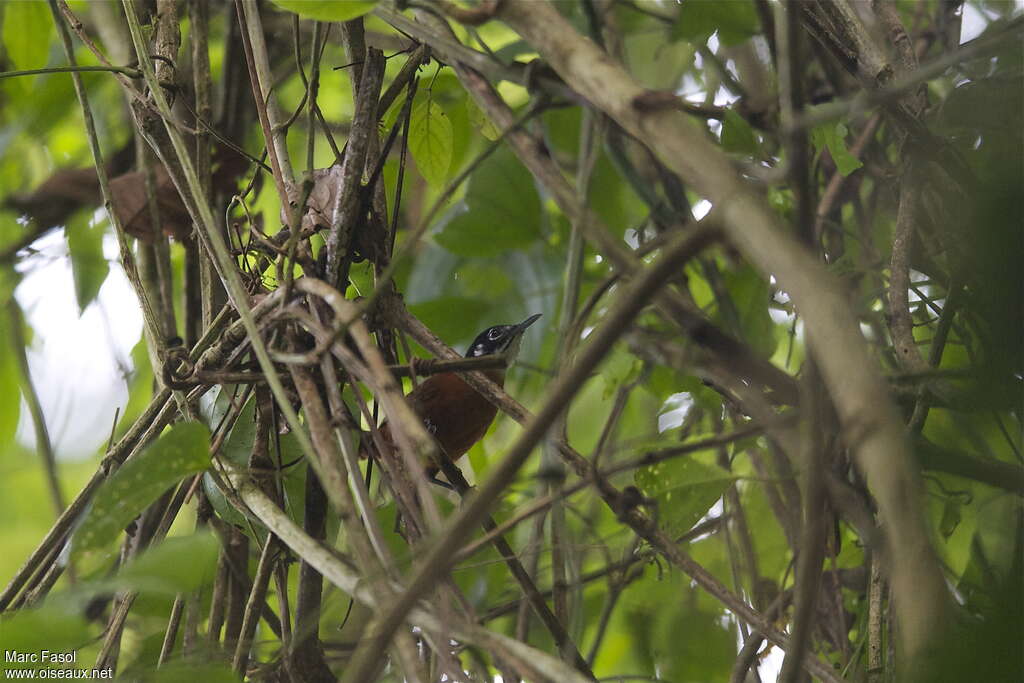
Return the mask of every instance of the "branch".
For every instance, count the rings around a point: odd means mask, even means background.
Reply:
[[[584,660],[577,647],[563,625],[563,621],[550,609],[539,589],[503,535],[497,531],[498,525],[492,517],[488,514],[483,517],[482,525],[498,553],[505,563],[525,594],[528,601],[551,635],[559,652],[588,678],[595,679],[590,660]],[[442,470],[464,502],[471,493],[471,488],[458,468],[443,453],[439,459]],[[556,597],[559,589],[555,589]]]
[[[805,364],[802,380],[800,463],[804,471],[803,522],[796,571],[794,606],[791,633],[792,650],[786,653],[780,676],[782,683],[796,683],[801,679],[800,660],[804,652],[809,651],[817,619],[817,603],[819,595],[827,529],[825,471],[825,430],[829,424],[828,415],[830,408],[813,359]]]
[[[81,107],[87,136],[106,212],[117,237],[122,266],[126,276],[131,284],[142,309],[145,329],[150,339],[158,346],[158,351],[162,351],[164,336],[160,334],[158,320],[140,277],[126,233],[118,214],[113,208],[109,178],[100,147],[94,119],[80,73],[72,71],[71,75],[77,98]],[[61,14],[56,0],[49,0],[51,13],[61,38],[66,58],[72,66],[76,66],[76,61],[68,27]],[[175,392],[174,397],[181,405],[181,395]]]
[[[663,461],[718,447],[760,434],[765,430],[758,426],[750,426],[731,433],[662,450],[649,452],[636,458],[618,463],[606,469],[601,470],[597,475],[600,479],[607,479],[622,472],[643,467],[648,467]],[[460,558],[468,558],[492,541],[494,537],[505,533],[523,521],[543,511],[559,500],[567,498],[593,485],[591,478],[587,478],[536,499],[511,514],[508,519],[488,531],[488,533],[463,547],[459,552]]]
[[[909,308],[910,268],[910,259],[916,226],[921,187],[920,179],[922,170],[919,164],[910,161],[904,165],[903,174],[899,196],[899,205],[891,254],[888,296],[888,321],[896,359],[904,371],[917,374],[931,369],[917,347],[913,334],[913,319]]]
[[[449,372],[454,372],[495,369],[504,369],[508,367],[508,359],[502,354],[472,358],[461,358],[448,360],[438,359],[412,358],[409,364],[389,365],[388,368],[394,375],[402,377],[414,376],[427,376]]]
[[[251,588],[245,607],[241,630],[233,657],[232,667],[236,673],[244,677],[247,667],[257,625],[264,605],[272,570],[277,560],[277,539],[272,535],[268,535],[259,560]]]
[[[166,426],[172,422],[177,413],[177,406],[170,401],[171,391],[165,388],[155,394],[148,406],[114,447],[108,450],[98,469],[60,516],[37,547],[10,581],[0,596],[0,611],[6,610],[37,569],[55,559],[58,550],[64,545],[66,538],[104,480],[126,460],[139,452],[160,434]],[[208,385],[194,389],[185,399],[189,402],[195,402],[208,390]]]
[[[467,47],[459,42],[449,30],[443,32],[418,21],[415,21],[382,3],[377,3],[373,13],[403,33],[430,46],[432,53],[438,60],[448,64],[465,65],[486,75],[488,79],[494,82],[506,81],[528,87],[540,87],[548,94],[582,103],[578,95],[552,74],[543,72],[539,73],[529,65],[521,64],[506,65],[487,54]]]
[[[442,11],[450,17],[463,24],[473,26],[481,25],[492,19],[500,7],[502,0],[484,0],[474,7],[466,8],[460,6],[451,0],[436,0]]]
[[[345,283],[339,281],[342,275],[348,276],[341,264],[351,262],[351,237],[359,219],[358,211],[361,205],[362,180],[372,136],[377,136],[378,102],[385,66],[382,52],[372,48],[366,52],[366,62],[359,85],[351,128],[341,168],[340,188],[334,193],[335,200],[330,209],[331,227],[326,239],[327,259],[325,273],[327,283],[334,287],[345,288]]]
[[[0,80],[15,77],[57,73],[74,73],[107,72],[118,73],[134,79],[141,78],[141,72],[135,69],[129,67],[107,66],[68,66],[0,72]]]
[[[42,461],[52,501],[58,518],[65,509],[65,502],[61,491],[56,460],[39,396],[32,379],[26,351],[26,340],[24,336],[24,327],[25,323],[20,305],[11,293],[7,303],[7,315],[10,334],[9,342],[16,356],[20,371],[22,393],[29,409],[35,433],[36,447]]]
[[[638,253],[628,249],[613,236],[614,232],[592,211],[580,202],[576,190],[566,181],[560,168],[544,150],[543,142],[524,131],[511,128],[512,112],[498,94],[481,75],[457,64],[456,70],[463,84],[492,121],[506,129],[508,142],[521,161],[551,194],[565,215],[581,228],[584,237],[611,262],[621,275],[628,275],[643,265]],[[740,379],[772,388],[775,401],[795,405],[797,393],[795,384],[791,377],[757,355],[746,345],[725,333],[692,307],[682,295],[669,288],[659,293],[657,301],[661,315],[684,331],[697,345],[718,359],[721,364]]]
[[[274,174],[283,207],[288,205],[292,197],[294,178],[286,141],[287,128],[281,125],[282,118],[275,101],[271,98],[273,81],[258,4],[250,0],[235,0],[235,5],[240,24],[242,40],[249,71],[256,107],[258,112]]]

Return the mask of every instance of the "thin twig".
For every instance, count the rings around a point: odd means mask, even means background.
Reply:
[[[141,73],[136,69],[128,67],[106,66],[75,66],[54,67],[35,69],[7,71],[8,72],[0,72],[0,79],[46,74],[61,73],[75,73],[106,72],[119,73],[134,79],[141,78]]]
[[[184,603],[183,595],[179,594],[175,598],[171,611],[161,648],[157,661],[158,670],[162,665],[166,663],[172,653],[183,613]]]
[[[253,583],[245,608],[241,631],[234,654],[232,666],[236,673],[244,677],[256,628],[269,585],[269,580],[277,559],[277,549],[278,545],[273,535],[268,535],[261,553]]]
[[[829,421],[826,417],[828,408],[822,384],[814,361],[809,359],[804,368],[801,408],[801,434],[800,460],[805,478],[803,521],[796,572],[793,625],[791,633],[792,648],[787,651],[780,676],[783,683],[796,683],[800,678],[803,653],[811,650],[810,642],[816,620],[816,608],[821,585],[822,563],[825,553],[826,531],[826,496],[824,476],[825,439],[823,432]]]
[[[22,393],[28,406],[34,428],[36,447],[42,461],[52,502],[59,518],[66,507],[58,476],[56,458],[50,438],[42,405],[32,379],[28,360],[24,330],[25,323],[22,310],[15,297],[11,294],[7,303],[8,328],[10,335],[9,342],[15,353],[19,367]]]

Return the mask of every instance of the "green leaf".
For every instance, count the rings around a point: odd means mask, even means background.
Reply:
[[[206,683],[237,683],[238,677],[227,663],[219,661],[183,661],[179,659],[173,659],[156,670],[147,672],[145,680],[151,683],[192,683],[196,681],[202,681]]]
[[[422,176],[433,186],[441,186],[445,182],[451,164],[454,140],[452,125],[450,120],[442,108],[428,93],[427,98],[415,104],[411,113],[409,149]]]
[[[720,0],[685,0],[680,7],[676,22],[672,30],[672,38],[703,44],[716,30],[722,44],[728,46],[740,43],[759,32],[759,23],[755,8],[749,0],[736,0],[728,2]]]
[[[782,189],[772,187],[768,189],[767,199],[771,208],[780,214],[787,215],[791,213],[793,209],[794,200],[792,190]]]
[[[700,520],[728,488],[736,477],[722,468],[704,463],[689,455],[666,461],[638,470],[635,476],[635,483],[646,495],[656,500],[659,518],[669,533],[674,535],[684,533]]]
[[[71,260],[76,295],[80,315],[96,297],[109,272],[109,267],[103,253],[103,237],[107,222],[88,223],[88,213],[80,212],[70,220],[65,228],[65,233]]]
[[[453,254],[476,258],[496,256],[508,250],[526,247],[538,238],[541,215],[541,206],[530,174],[507,149],[500,149],[493,154],[472,174],[464,200],[468,210],[454,217],[434,239]]]
[[[643,383],[642,387],[663,401],[673,394],[680,392],[680,375],[679,371],[659,364],[653,367],[647,381]]]
[[[760,154],[760,148],[757,138],[748,122],[733,110],[727,110],[722,126],[721,139],[723,148],[728,152],[734,152],[753,156]]]
[[[0,266],[0,306],[6,305],[10,298],[14,296],[14,292],[20,281],[20,275],[14,268],[12,264],[8,263]]]
[[[648,215],[650,209],[640,198],[630,183],[624,180],[625,173],[608,155],[601,154],[596,162],[588,198],[588,206],[597,212],[605,222],[616,234],[621,236],[627,228],[635,226]],[[603,273],[605,266],[601,265],[598,271]]]
[[[758,351],[762,358],[770,358],[776,349],[777,341],[774,332],[774,324],[769,312],[771,293],[768,283],[752,267],[745,266],[725,273],[723,279],[735,307],[743,338]]]
[[[544,127],[544,139],[554,152],[574,155],[578,152],[581,126],[581,107],[558,107],[544,111],[540,118]]]
[[[299,463],[285,469],[281,477],[285,496],[285,509],[298,524],[302,522],[304,494],[305,464],[302,460],[302,451],[293,433],[276,436],[271,435],[270,454],[275,463],[279,455],[281,463]],[[220,457],[240,467],[246,468],[254,447],[256,433],[255,416],[255,399],[250,399],[243,407],[220,451]],[[202,478],[203,488],[218,517],[224,521],[239,527],[249,536],[254,530],[261,543],[265,535],[265,528],[258,522],[241,513],[224,494],[207,473]],[[225,385],[205,395],[201,408],[202,419],[209,425],[215,426],[221,423],[233,402],[241,400],[241,388],[236,392],[232,385]],[[332,516],[328,522],[328,530],[336,526],[338,520]]]
[[[132,370],[128,378],[128,400],[120,415],[117,430],[117,436],[123,435],[134,423],[136,418],[146,409],[153,394],[153,372],[146,342],[143,336],[130,351]]]
[[[492,304],[483,300],[452,296],[409,305],[410,311],[441,337],[453,342],[457,340],[469,340],[483,326],[482,321],[484,316],[493,310]]]
[[[202,485],[205,493],[210,502],[213,509],[218,517],[223,521],[248,531],[247,518],[233,506],[208,473],[202,476]],[[262,532],[264,527],[253,521],[253,526]]]
[[[940,532],[944,538],[949,538],[953,533],[962,520],[962,505],[959,499],[955,497],[950,497],[945,502],[939,527]]]
[[[81,613],[68,608],[66,604],[48,604],[36,609],[24,609],[13,612],[7,612],[0,620],[0,642],[6,652],[33,653],[40,653],[44,650],[51,652],[67,652],[81,647],[92,638],[88,625]],[[54,670],[54,664],[46,662],[20,664],[17,668],[36,668]],[[12,664],[4,662],[0,667],[5,669],[12,668]]]
[[[185,477],[205,470],[210,464],[209,431],[205,425],[193,422],[175,425],[155,442],[123,465],[102,485],[86,518],[74,535],[73,554],[79,556],[107,545],[139,514],[165,491]]]
[[[53,20],[46,3],[40,2],[8,2],[4,4],[3,27],[3,42],[8,57],[18,69],[34,69],[43,68],[47,65],[51,33],[53,28]]]
[[[328,22],[347,21],[366,14],[376,6],[378,0],[271,0],[275,5],[305,18]]]
[[[845,139],[848,132],[847,126],[840,122],[823,124],[811,130],[811,141],[819,153],[823,147],[827,148],[835,163],[838,170],[844,177],[863,166],[862,162],[850,153],[846,145]]]
[[[630,354],[613,353],[602,366],[600,372],[604,385],[603,398],[607,400],[611,399],[618,389],[636,380],[642,371],[644,365],[643,361]]]
[[[5,387],[0,393],[0,443],[13,444],[19,418],[21,398],[21,394],[18,389],[21,379],[21,372],[18,355],[24,351],[14,347],[8,325],[22,324],[18,317],[9,314],[6,310],[0,309],[0,340],[0,387]],[[17,277],[11,266],[0,267],[0,281],[5,281],[9,276],[12,280]],[[6,304],[6,298],[1,303]]]
[[[194,590],[212,581],[215,571],[220,545],[216,536],[211,533],[198,533],[188,536],[167,538],[157,546],[150,548],[124,568],[113,580],[119,589],[162,594],[169,596]]]
[[[695,50],[693,43],[682,41],[667,43],[662,40],[651,40],[651,31],[642,29],[624,35],[624,49],[629,70],[639,84],[652,89],[676,89],[681,81],[683,73],[688,69],[692,68]]]
[[[632,636],[631,653],[638,658],[639,669],[659,673],[651,679],[677,682],[716,681],[727,680],[731,662],[735,655],[736,642],[719,607],[703,600],[699,589],[691,586],[689,577],[674,568],[663,573],[648,571],[622,595],[619,609],[622,626],[608,630],[627,631]],[[595,665],[601,666],[600,656]]]
[[[383,135],[385,131],[390,131],[393,126],[398,122],[398,118],[404,108],[406,101],[406,97],[396,97],[387,110],[380,118],[380,123],[379,125]]]
[[[6,211],[0,213],[0,250],[6,250],[20,241],[27,232],[27,228],[17,222],[14,214]]]
[[[250,398],[242,409],[220,451],[221,457],[241,467],[246,467],[253,450],[256,433],[255,398]],[[232,392],[223,390],[218,397],[218,408],[223,405],[225,413],[232,402],[240,400],[239,396],[231,396]]]
[[[501,132],[498,128],[476,103],[471,97],[466,97],[465,100],[469,120],[476,130],[487,139],[492,141],[497,140],[500,136]]]

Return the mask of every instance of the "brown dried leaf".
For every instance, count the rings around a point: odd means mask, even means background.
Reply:
[[[56,171],[31,193],[6,198],[5,205],[29,216],[43,229],[63,224],[72,213],[83,207],[100,205],[102,199],[98,180],[94,167],[84,168],[63,168]],[[134,144],[128,144],[112,156],[106,164],[108,173],[119,173],[127,168],[134,153]]]
[[[314,185],[307,200],[306,211],[302,219],[302,234],[308,234],[317,230],[331,227],[340,199],[338,195],[342,187],[342,166],[336,165],[329,168],[313,170]],[[382,241],[371,223],[363,216],[363,220],[353,227],[352,244],[354,262],[359,262],[367,258],[376,261],[383,248],[376,245]],[[287,223],[283,209],[281,217],[283,223]]]
[[[98,204],[100,200],[100,190],[95,170],[91,168],[82,169],[59,169],[30,194],[7,198],[6,205],[30,216],[43,228],[54,227],[64,223],[68,216],[82,206]]]
[[[307,201],[307,209],[302,221],[302,229],[304,233],[320,228],[330,227],[332,223],[332,210],[339,199],[337,195],[342,185],[342,170],[340,164],[324,169],[314,169],[313,174],[314,185]],[[282,220],[286,222],[282,213]]]
[[[155,191],[161,226],[153,226],[148,204],[144,173],[140,171],[121,173],[110,181],[113,209],[129,234],[146,242],[152,242],[160,232],[180,240],[185,238],[191,233],[192,223],[185,205],[162,164],[155,167]],[[81,208],[97,206],[103,201],[94,167],[83,168],[57,170],[32,193],[8,198],[4,204],[29,216],[43,228],[54,227],[65,223],[70,215]],[[228,192],[249,164],[248,159],[220,148],[215,156],[218,165],[213,178],[214,187]],[[128,145],[113,156],[107,165],[108,173],[126,169],[133,155],[133,145]]]
[[[180,240],[188,236],[191,230],[191,220],[185,206],[162,164],[155,169],[155,190],[160,226],[154,226],[148,204],[144,171],[137,171],[124,174],[112,180],[110,184],[113,208],[127,233],[145,242],[152,242],[161,231]]]

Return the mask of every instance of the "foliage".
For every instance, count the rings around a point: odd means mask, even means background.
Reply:
[[[729,679],[745,639],[769,635],[764,651],[742,663],[770,679],[787,653],[803,648],[815,680],[1021,680],[1020,658],[1004,657],[1023,641],[1024,467],[1021,420],[1024,312],[1021,279],[1024,85],[1019,20],[1008,3],[968,2],[965,16],[988,22],[978,41],[960,48],[955,2],[786,4],[799,14],[802,52],[790,53],[774,3],[757,0],[555,2],[568,51],[586,36],[637,83],[619,109],[586,94],[605,62],[578,60],[556,72],[557,55],[514,19],[524,0],[501,3],[428,1],[399,11],[378,1],[213,3],[137,3],[139,52],[117,3],[69,3],[83,33],[122,71],[80,74],[96,130],[83,129],[82,108],[65,72],[0,78],[0,457],[5,486],[0,637],[4,650],[79,652],[73,667],[112,666],[128,680],[414,680],[568,680],[574,674],[683,682]],[[34,245],[49,232],[62,230],[79,313],[95,310],[102,286],[124,272],[149,317],[124,379],[128,398],[107,448],[76,464],[57,451],[54,475],[71,508],[53,530],[46,443],[22,444],[41,431],[32,394],[46,394],[30,361],[41,340],[24,321],[16,286],[40,259]],[[504,381],[503,412],[457,466],[487,497],[416,485],[413,461],[435,442],[394,407],[393,372],[406,393],[427,379],[412,358],[444,354],[433,334],[461,353],[482,329],[541,313]],[[63,43],[45,2],[13,2],[0,7],[0,72],[67,66]],[[948,607],[919,652],[906,652],[907,615],[932,614],[927,593],[889,596],[884,584],[906,552],[936,570]],[[818,361],[839,346],[810,322],[830,287],[842,292],[852,338],[867,348],[871,364],[828,377]],[[867,471],[859,447],[882,429],[879,414],[905,426],[909,458],[888,451],[891,480]],[[648,138],[658,121],[683,121],[713,146],[714,158],[669,158],[670,141]],[[886,547],[892,524],[881,503],[895,484],[907,517],[923,520],[907,547]],[[685,237],[727,225],[668,269],[650,297],[629,298]],[[753,203],[776,221],[777,239],[750,245],[734,224]],[[885,402],[855,396],[860,415],[843,413],[852,375],[884,382]],[[509,548],[482,542],[485,513],[457,525],[483,497]],[[796,57],[803,98],[784,103],[777,70]],[[366,637],[396,608],[415,605],[393,621],[400,634],[386,648]],[[790,249],[793,272],[768,272],[750,252]],[[94,134],[106,159],[111,217],[88,143]],[[369,97],[377,112],[368,129],[353,128],[353,113]],[[72,34],[75,62],[95,68],[104,62]],[[726,168],[743,192],[710,203]],[[115,234],[128,248],[115,268],[102,247]],[[177,122],[166,128],[152,87],[171,101]],[[799,299],[780,284],[799,280],[822,298]],[[502,468],[523,442],[529,449],[514,476]],[[829,8],[850,6],[862,14],[844,25]],[[549,402],[556,387],[572,381],[571,400]],[[554,424],[531,441],[531,415]],[[249,294],[250,321],[238,313],[241,287]],[[924,76],[915,68],[946,58],[948,63]],[[216,267],[214,234],[229,242]],[[887,68],[866,74],[874,53]],[[63,428],[45,409],[50,436]],[[587,353],[610,338],[592,365]]]
[[[72,538],[73,555],[79,559],[90,551],[105,547],[136,517],[162,493],[187,475],[201,472],[209,466],[209,451],[208,430],[203,424],[183,423],[174,427],[107,479],[96,494],[91,508]]]

